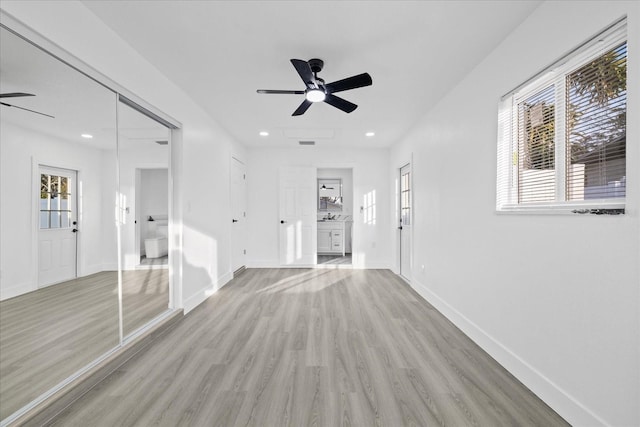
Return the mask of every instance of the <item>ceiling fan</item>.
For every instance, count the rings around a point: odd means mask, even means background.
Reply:
[[[305,113],[312,103],[319,102],[325,102],[347,113],[352,113],[358,106],[333,94],[338,92],[362,87],[372,85],[372,81],[371,77],[368,73],[364,73],[326,84],[324,80],[317,76],[324,66],[324,62],[320,59],[315,58],[308,61],[297,59],[290,60],[296,70],[302,79],[306,86],[306,90],[266,90],[260,89],[256,91],[261,94],[292,94],[305,95],[305,99],[302,103],[294,112],[291,116],[297,116]]]
[[[3,102],[0,101],[0,104],[4,106],[17,108],[23,110],[27,111],[52,118],[56,118],[54,116],[29,109],[10,104]],[[18,97],[35,96],[34,94],[26,93],[15,92],[13,93],[8,93],[0,94],[0,98],[11,98]]]

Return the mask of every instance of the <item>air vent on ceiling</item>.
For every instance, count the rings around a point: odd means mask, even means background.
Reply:
[[[158,140],[160,141],[155,141],[157,144],[162,145],[168,145],[168,141],[166,140]]]
[[[311,146],[315,145],[315,141],[299,141],[299,145],[307,146]]]

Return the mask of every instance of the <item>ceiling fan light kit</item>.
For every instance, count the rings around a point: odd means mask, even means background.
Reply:
[[[347,113],[352,113],[358,106],[333,94],[338,92],[372,85],[372,81],[371,77],[368,73],[364,73],[327,84],[323,79],[316,76],[322,69],[325,63],[320,59],[315,58],[307,61],[296,59],[290,59],[291,62],[306,86],[306,90],[270,90],[260,89],[256,91],[261,94],[305,94],[305,99],[292,115],[296,116],[304,114],[313,103],[324,102]]]
[[[306,99],[311,102],[321,102],[325,100],[326,96],[325,92],[319,89],[310,89],[312,90],[307,90],[305,94]]]

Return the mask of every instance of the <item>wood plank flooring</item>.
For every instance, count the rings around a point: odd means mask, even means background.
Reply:
[[[346,254],[345,256],[339,255],[317,255],[317,264],[334,265],[352,265],[352,254]]]
[[[0,302],[0,420],[5,418],[83,367],[119,344],[118,300],[117,295],[117,272],[102,272],[48,287]],[[138,328],[168,308],[168,270],[138,270],[123,272],[123,306],[125,335]]]
[[[60,414],[51,424],[63,426],[149,426],[374,426],[564,426],[568,424],[388,270],[294,269],[249,269],[196,308],[171,330]]]

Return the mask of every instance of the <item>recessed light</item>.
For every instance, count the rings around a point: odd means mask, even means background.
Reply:
[[[371,132],[367,132],[366,131],[365,136],[370,137],[371,137],[375,136],[375,132],[369,131]]]
[[[93,137],[93,135],[89,134],[81,134],[81,137],[88,139],[94,138]]]
[[[261,131],[260,130],[259,135],[264,137],[265,136],[269,136],[269,132],[265,131]]]

